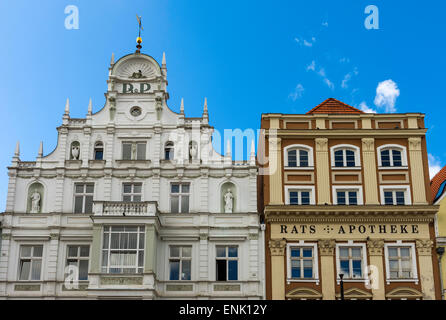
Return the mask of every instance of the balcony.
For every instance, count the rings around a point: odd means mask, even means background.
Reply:
[[[157,206],[156,202],[134,202],[112,201],[94,201],[93,206],[93,211],[95,216],[139,216],[137,217],[146,216],[155,216],[157,211]]]

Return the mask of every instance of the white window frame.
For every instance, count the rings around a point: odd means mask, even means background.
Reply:
[[[392,282],[413,282],[417,285],[419,281],[418,277],[417,264],[416,260],[417,260],[416,252],[414,243],[404,243],[400,240],[396,241],[398,242],[388,243],[384,243],[385,255],[386,278],[387,285],[388,284]],[[412,272],[414,277],[410,279],[396,279],[390,278],[389,254],[388,251],[389,247],[410,247],[412,258]]]
[[[172,282],[187,282],[194,281],[193,272],[193,260],[194,252],[193,250],[194,248],[192,244],[173,244],[173,243],[167,245],[168,256],[167,277],[167,281]],[[170,274],[171,266],[170,268],[171,260],[178,260],[179,262],[179,279],[177,280],[171,280],[170,278]],[[181,278],[182,264],[183,261],[190,261],[191,268],[190,273],[190,280],[182,280]],[[180,257],[172,257],[171,254],[171,247],[177,247],[181,248],[180,251]],[[187,247],[191,249],[191,256],[189,257],[183,257],[182,254],[182,248],[185,248],[183,247]]]
[[[45,244],[41,243],[22,243],[18,244],[18,257],[17,262],[18,260],[17,271],[17,278],[16,276],[17,281],[22,282],[39,282],[43,280],[43,272],[45,269]],[[32,256],[28,258],[31,260],[31,264],[28,276],[28,279],[20,279],[21,271],[21,260],[22,262],[21,250],[23,246],[29,246],[31,247],[42,246],[42,256],[40,257],[36,257]],[[32,268],[32,261],[36,261],[34,260],[40,260],[41,262],[39,279],[32,280],[31,278]],[[23,260],[28,260],[25,256]],[[32,251],[32,255],[34,251],[34,249],[33,248]]]
[[[88,275],[90,266],[91,258],[90,260],[91,254],[91,245],[87,243],[82,244],[78,243],[68,243],[66,244],[65,263],[65,268],[68,267],[68,260],[72,260],[77,259],[77,265],[76,265],[79,271],[79,261],[82,260],[86,260],[88,261],[87,270],[87,280],[82,280],[76,279],[74,280],[81,281],[88,281]],[[84,246],[89,248],[89,253],[88,257],[84,257],[80,256],[80,249],[78,249],[78,253],[77,257],[71,256],[73,257],[69,257],[69,247],[82,247],[80,246]],[[65,271],[64,273],[64,277],[66,275]],[[78,272],[78,276],[79,278],[79,274]]]
[[[287,246],[287,283],[296,282],[315,282],[318,286],[320,281],[319,278],[318,252],[317,243],[306,243],[302,240],[296,243],[288,243]],[[313,267],[314,279],[295,279],[291,277],[291,249],[296,247],[300,248],[311,247],[313,250]]]
[[[240,273],[241,268],[240,263],[240,252],[241,246],[238,244],[216,244],[215,247],[215,281],[218,283],[225,283],[229,282],[231,283],[241,281],[240,278]],[[217,267],[217,261],[220,260],[225,260],[226,262],[226,280],[218,280]],[[235,280],[229,280],[229,261],[237,261],[237,279]],[[237,257],[229,257],[228,252],[228,248],[231,247],[236,247],[237,249]],[[225,247],[225,257],[218,257],[217,254],[217,248],[219,247]]]
[[[93,155],[92,159],[95,160],[102,161],[100,160],[105,160],[105,144],[100,140],[99,140],[95,142],[93,149]],[[102,159],[96,159],[96,153],[97,149],[99,149],[102,148]],[[101,147],[97,146],[100,144],[103,146]]]
[[[343,280],[345,282],[365,282],[369,281],[369,279],[366,268],[368,264],[367,263],[367,257],[366,244],[364,243],[355,243],[351,240],[350,240],[346,243],[337,243],[336,246],[336,267],[337,275],[336,273],[337,284],[339,284],[341,279],[340,279],[339,275],[341,271],[340,264],[340,254],[339,249],[342,247],[357,247],[362,248],[362,262],[361,266],[362,270],[363,278],[354,278],[356,279],[349,278],[345,278],[345,274]]]
[[[386,185],[384,186],[380,186],[380,190],[381,202],[382,205],[385,205],[385,201],[384,192],[387,191],[404,191],[405,197],[405,205],[412,205],[411,197],[411,193],[410,186],[406,185]]]
[[[407,154],[407,150],[405,146],[394,144],[387,144],[381,146],[377,148],[378,159],[378,163],[379,169],[385,170],[394,169],[403,169],[401,168],[407,169],[408,167]],[[381,152],[387,149],[391,149],[389,150],[395,149],[401,152],[401,156],[402,166],[397,166],[383,167],[382,164]],[[391,157],[391,162],[393,165],[393,157]]]
[[[332,187],[333,204],[335,205],[339,204],[337,202],[337,192],[340,191],[347,191],[345,192],[352,191],[356,191],[357,193],[357,205],[362,205],[364,204],[363,199],[363,191],[362,186],[339,186],[337,185]],[[346,199],[348,203],[348,197]],[[346,204],[344,205],[348,205],[350,204]]]
[[[136,160],[143,161],[147,160],[147,156],[148,150],[147,145],[148,145],[147,141],[130,141],[126,140],[121,142],[121,159],[125,161],[134,161]],[[145,148],[144,159],[138,159],[138,144],[144,144]],[[124,144],[130,144],[131,146],[130,155],[130,159],[124,159]]]
[[[192,183],[188,181],[181,181],[183,182],[175,181],[171,181],[169,184],[169,212],[172,213],[172,196],[178,196],[179,198],[178,203],[179,201],[178,207],[179,205],[178,210],[179,211],[174,214],[190,213],[191,211],[192,189]],[[188,211],[186,212],[182,212],[182,200],[183,196],[185,196],[187,195],[189,199],[188,202]],[[172,193],[172,185],[180,185],[180,192],[177,193]],[[190,185],[189,186],[189,191],[190,192],[186,193],[181,192],[182,190],[182,185],[186,184]]]
[[[300,144],[293,144],[295,145],[291,145],[284,148],[284,164],[285,170],[313,170],[314,168],[313,149],[311,146]],[[296,167],[289,167],[288,162],[288,152],[293,150],[297,150],[297,151],[301,150],[309,152],[308,153],[308,167],[302,167],[301,168],[300,163],[298,158],[297,161],[298,166]]]
[[[286,205],[290,205],[290,199],[289,192],[292,191],[297,191],[299,192],[306,191],[310,192],[310,204],[308,205],[315,205],[315,187],[313,186],[285,186],[285,203]]]
[[[93,213],[94,208],[92,204],[92,212],[85,212],[86,201],[86,197],[88,196],[92,196],[94,202],[95,194],[95,183],[93,182],[76,182],[75,181],[73,191],[74,189],[73,195],[74,193],[73,200],[73,213],[78,214],[89,214]],[[82,203],[82,212],[75,212],[76,204],[76,197],[81,197],[83,198]],[[93,193],[87,193],[86,190],[86,185],[92,185],[93,187]],[[82,185],[84,191],[81,193],[77,193],[76,190],[76,186],[79,186],[77,185]]]
[[[330,149],[331,161],[331,165],[332,169],[339,170],[351,170],[360,169],[361,165],[360,148],[356,146],[348,144],[341,144],[333,146]],[[353,151],[354,151],[355,161],[355,166],[353,167],[349,167],[345,166],[341,167],[336,167],[335,164],[335,152],[339,150],[340,149],[349,149]],[[344,161],[346,164],[346,158],[345,156]]]
[[[123,182],[122,185],[122,193],[121,191],[122,197],[122,201],[124,201],[124,196],[130,196],[131,198],[130,202],[140,202],[144,201],[143,198],[143,193],[144,195],[143,188],[143,183],[141,182]],[[131,186],[131,192],[129,193],[124,193],[124,185],[126,184],[130,184]],[[135,185],[140,185],[141,187],[141,192],[139,193],[135,193],[134,190]],[[138,194],[141,198],[141,200],[139,201],[134,201],[134,196],[138,196]]]

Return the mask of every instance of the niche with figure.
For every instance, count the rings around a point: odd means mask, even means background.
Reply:
[[[196,142],[194,141],[190,141],[189,144],[189,161],[193,161],[198,159],[198,146]]]
[[[42,208],[44,192],[44,188],[42,184],[38,182],[34,182],[36,183],[31,184],[28,190],[27,203],[27,212],[32,213],[40,213],[42,212]]]
[[[77,141],[75,141],[71,143],[70,152],[70,160],[79,160],[80,154],[80,143]]]
[[[220,194],[221,202],[221,212],[226,213],[231,213],[236,212],[237,205],[236,192],[236,186],[231,182],[225,182],[221,187],[221,196]]]

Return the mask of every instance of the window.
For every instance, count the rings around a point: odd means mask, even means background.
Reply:
[[[285,165],[289,168],[313,168],[313,161],[312,148],[308,146],[302,145],[292,145],[284,148]]]
[[[43,249],[43,245],[22,245],[20,248],[19,274],[19,280],[40,280],[41,278],[42,259]]]
[[[140,202],[142,198],[142,184],[140,183],[124,183],[123,186],[123,201],[128,202]]]
[[[389,280],[413,279],[416,278],[415,271],[415,254],[413,245],[409,246],[403,246],[387,245],[386,248],[387,261],[386,262],[387,272],[387,276]]]
[[[104,231],[102,257],[102,273],[142,273],[144,262],[144,250],[145,228],[142,226],[105,226]]]
[[[404,146],[396,145],[384,145],[377,148],[378,154],[378,163],[380,167],[388,168],[395,167],[403,167],[407,166],[407,162],[406,149]]]
[[[88,280],[88,276],[89,254],[89,245],[67,245],[67,259],[66,266],[75,266],[78,271],[78,280]]]
[[[349,168],[360,167],[360,162],[359,147],[351,145],[338,145],[331,148],[331,163],[332,167],[339,168]]]
[[[360,186],[355,187],[347,186],[333,186],[333,194],[334,204],[337,205],[362,205],[363,203],[362,187]]]
[[[174,143],[170,141],[166,143],[165,148],[165,159],[168,160],[173,160],[174,158]]]
[[[103,160],[103,154],[104,150],[103,143],[101,142],[96,142],[94,150],[94,160]]]
[[[94,184],[88,184],[78,183],[76,184],[75,185],[75,192],[74,196],[75,200],[75,204],[74,213],[92,213],[93,202]]]
[[[286,204],[291,205],[310,205],[315,203],[314,196],[314,187],[294,187],[288,186],[290,187],[285,187],[286,203]]]
[[[310,246],[289,246],[289,279],[298,279],[302,280],[315,279],[315,249],[312,245]]]
[[[122,145],[122,159],[125,160],[145,160],[146,158],[146,143],[144,142],[124,142]]]
[[[337,250],[338,278],[339,274],[343,274],[345,279],[364,279],[364,267],[366,259],[365,256],[365,245],[337,245]]]
[[[190,183],[172,183],[171,186],[170,203],[171,209],[171,213],[189,213],[189,203],[190,187]]]
[[[229,281],[238,280],[238,246],[216,246],[216,281]]]
[[[387,205],[410,205],[411,203],[409,186],[382,186],[380,187],[381,191],[381,194],[382,204]]]
[[[170,246],[169,263],[169,280],[191,280],[191,266],[192,246]]]

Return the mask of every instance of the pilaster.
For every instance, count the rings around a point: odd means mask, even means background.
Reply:
[[[271,255],[271,274],[272,296],[272,300],[285,300],[285,263],[284,259],[286,244],[286,240],[269,240],[269,247]]]
[[[363,164],[364,180],[366,183],[364,184],[365,192],[365,205],[379,205],[378,187],[376,167],[375,144],[375,138],[362,138],[362,152]]]
[[[321,265],[320,263],[321,270],[321,274],[320,274],[322,286],[323,300],[335,300],[335,276],[334,255],[336,244],[335,240],[331,239],[326,240],[320,240],[318,245],[320,252],[320,257]]]
[[[315,165],[317,173],[317,188],[316,186],[317,194],[317,204],[322,205],[327,204],[331,204],[330,196],[331,192],[330,187],[330,172],[329,170],[330,166],[329,162],[328,145],[328,138],[315,138],[316,152],[316,161]]]
[[[371,283],[370,284],[372,288],[373,300],[385,300],[385,285],[384,280],[385,276],[384,269],[383,258],[384,240],[378,239],[380,240],[369,240],[367,243],[370,265],[376,267],[376,273],[369,275]]]
[[[423,204],[427,204],[426,193],[426,189],[424,177],[424,170],[422,153],[421,142],[421,138],[417,137],[408,139],[409,145],[410,167],[412,184],[412,188],[413,204],[417,205]]]
[[[418,239],[416,241],[416,245],[418,257],[420,274],[419,277],[421,284],[423,295],[423,300],[435,300],[435,288],[433,274],[432,251],[433,241],[429,239],[422,240]]]

